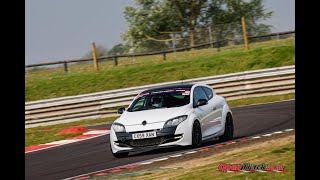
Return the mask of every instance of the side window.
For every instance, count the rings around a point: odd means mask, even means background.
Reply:
[[[202,87],[204,90],[209,99],[211,99],[213,97],[213,93],[211,89],[206,87]]]
[[[208,98],[206,94],[202,88],[201,87],[197,87],[194,89],[193,97],[193,101],[194,105],[197,101],[198,102],[199,99],[204,99],[208,100]]]

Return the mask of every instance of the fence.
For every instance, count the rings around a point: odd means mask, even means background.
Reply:
[[[137,94],[146,89],[167,85],[181,84],[181,81],[176,81],[174,82],[170,82],[134,87],[94,93],[43,100],[28,102],[25,103],[25,126],[26,128],[44,125],[56,124],[77,121],[87,119],[95,119],[99,118],[117,116],[115,109],[122,106],[127,106]],[[234,73],[222,75],[198,78],[194,79],[184,80],[183,83],[202,83],[210,85],[215,89],[216,93],[223,96],[228,100],[232,100],[250,97],[255,97],[290,93],[295,91],[295,66],[287,66],[283,67],[273,68]]]
[[[193,49],[214,48],[220,51],[222,47],[233,45],[237,45],[242,44],[242,35],[236,36],[235,35],[234,39],[230,39],[227,35],[224,39],[218,38],[224,34],[220,34],[219,36],[214,36],[215,38],[212,37],[213,35],[200,28],[199,28],[198,32],[195,37],[194,42],[195,40],[195,46],[188,46],[184,40],[189,37],[182,38],[177,36],[176,38],[177,40],[173,43],[171,48],[168,49],[168,45],[164,46],[159,45],[159,42],[155,42],[149,46],[154,47],[161,50],[157,51],[147,52],[113,55],[107,56],[102,56],[95,58],[97,63],[104,61],[113,61],[114,66],[118,65],[119,58],[128,58],[144,56],[162,55],[163,60],[167,60],[167,54],[172,53],[186,51]],[[39,67],[43,67],[51,65],[63,65],[64,69],[64,73],[69,71],[69,64],[79,63],[86,62],[94,62],[94,58],[88,58],[86,59],[64,60],[44,63],[25,65],[25,69]],[[250,42],[264,41],[272,39],[279,39],[284,38],[291,37],[295,35],[295,31],[287,31],[285,32],[281,32],[262,35],[256,36],[248,36],[249,43]],[[177,43],[178,39],[182,39],[180,43]],[[159,38],[165,38],[164,36],[162,37],[156,37]],[[210,30],[209,32],[214,31],[215,30]],[[98,66],[94,63],[95,65],[94,67]]]

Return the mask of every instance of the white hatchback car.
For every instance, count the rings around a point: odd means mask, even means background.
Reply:
[[[146,90],[137,95],[126,111],[125,108],[120,108],[118,112],[121,116],[112,124],[110,132],[110,143],[112,154],[118,158],[128,156],[128,153],[133,151],[151,149],[175,146],[189,146],[187,145],[199,146],[204,141],[219,137],[221,139],[228,140],[233,138],[233,122],[232,113],[226,101],[223,97],[216,94],[210,86],[202,84],[183,84],[179,85],[169,86]]]

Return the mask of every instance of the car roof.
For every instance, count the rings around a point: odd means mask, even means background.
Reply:
[[[196,84],[180,84],[178,85],[165,86],[149,89],[144,91],[141,93],[151,92],[170,89],[184,88],[188,88],[188,89],[192,87],[192,86]]]

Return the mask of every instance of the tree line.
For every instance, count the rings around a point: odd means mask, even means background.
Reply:
[[[242,35],[241,22],[241,17],[245,17],[248,34],[254,36],[265,34],[271,32],[271,26],[260,22],[272,16],[272,12],[265,9],[263,5],[263,0],[135,0],[134,6],[127,6],[124,10],[124,16],[128,26],[128,30],[121,35],[123,43],[116,45],[109,50],[101,46],[97,46],[97,50],[98,56],[103,55],[112,55],[130,53],[137,53],[171,48],[174,38],[174,45],[178,47],[193,46],[204,39],[208,41],[207,30],[213,38],[209,40],[229,39],[233,39]],[[90,52],[85,56],[91,57]]]

